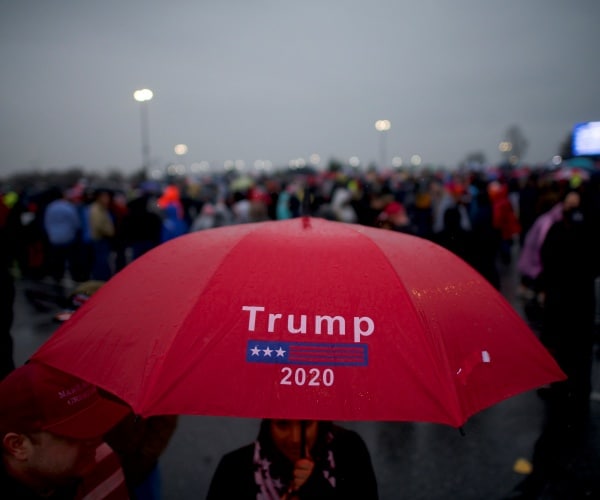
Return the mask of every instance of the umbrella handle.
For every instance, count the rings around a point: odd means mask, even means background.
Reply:
[[[300,425],[301,423],[301,428],[300,433],[301,431],[300,442],[300,457],[302,458],[306,458],[306,435],[307,421],[305,420],[301,420]]]

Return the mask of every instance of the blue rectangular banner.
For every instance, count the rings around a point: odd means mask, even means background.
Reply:
[[[368,344],[352,344],[301,342],[248,341],[246,356],[248,362],[308,365],[347,366],[366,366],[368,362]]]

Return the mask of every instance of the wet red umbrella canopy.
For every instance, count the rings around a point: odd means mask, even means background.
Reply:
[[[460,426],[473,414],[513,395],[565,378],[555,362],[514,309],[486,280],[456,256],[427,240],[391,231],[310,218],[232,226],[192,233],[167,242],[127,266],[96,293],[35,354],[33,358],[92,382],[126,401],[138,415],[181,414],[332,420],[426,421]]]

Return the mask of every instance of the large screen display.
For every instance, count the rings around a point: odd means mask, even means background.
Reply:
[[[573,129],[572,144],[572,152],[574,156],[591,156],[600,155],[600,121],[593,121],[576,124]]]

